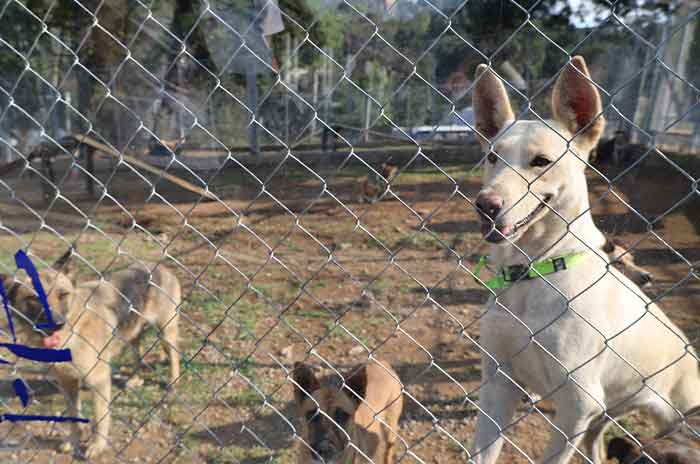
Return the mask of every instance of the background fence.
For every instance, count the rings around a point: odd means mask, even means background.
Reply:
[[[299,422],[293,405],[290,369],[295,360],[318,364],[322,375],[336,373],[377,354],[392,363],[405,386],[398,455],[403,462],[464,462],[473,436],[480,379],[478,325],[489,293],[472,281],[473,256],[486,252],[473,203],[479,184],[481,154],[473,137],[472,79],[477,63],[488,62],[522,95],[513,104],[548,116],[551,80],[576,53],[585,56],[595,81],[603,88],[608,137],[620,129],[628,136],[624,145],[638,155],[619,165],[601,165],[589,178],[594,216],[599,227],[634,244],[632,255],[656,277],[651,293],[698,346],[700,295],[696,262],[700,261],[699,124],[700,35],[698,2],[507,0],[235,0],[204,2],[181,0],[1,0],[0,5],[0,189],[0,272],[14,275],[13,253],[24,248],[36,263],[49,264],[75,242],[78,282],[103,278],[133,262],[161,262],[175,271],[183,287],[180,324],[182,375],[174,389],[166,391],[167,367],[145,355],[148,366],[136,370],[127,354],[113,361],[113,422],[108,449],[98,462],[293,462]],[[68,435],[67,426],[0,424],[3,462],[71,462],[71,455],[55,452]],[[522,417],[510,430],[503,462],[529,462],[541,453],[549,429],[546,421],[523,406]],[[44,369],[21,364],[17,371],[32,389],[28,411],[57,413],[67,408]],[[643,438],[654,431],[646,417],[635,416],[621,423],[627,431]],[[2,381],[3,409],[18,409],[9,382]],[[379,177],[384,161],[399,167],[395,177]],[[70,134],[90,137],[91,144],[64,143]],[[154,331],[149,332],[146,345],[153,351]]]

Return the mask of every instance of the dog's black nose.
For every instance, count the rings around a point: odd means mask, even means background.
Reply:
[[[484,219],[494,221],[503,207],[503,199],[497,193],[488,191],[479,193],[476,200],[476,204],[478,212],[482,217]]]
[[[314,451],[325,461],[329,460],[333,457],[335,453],[335,449],[331,444],[329,440],[323,440],[316,443],[313,446]]]
[[[56,331],[61,329],[66,323],[66,319],[60,314],[56,312],[52,311],[51,316],[53,323],[53,327],[44,329],[44,331],[50,334]],[[44,327],[48,325],[49,321],[46,313],[42,311],[36,323],[37,326]]]

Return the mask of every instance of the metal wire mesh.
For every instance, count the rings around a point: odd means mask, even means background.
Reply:
[[[551,462],[603,462],[589,452],[599,432],[632,462],[640,454],[660,464],[669,448],[693,458],[695,392],[666,394],[664,379],[686,367],[697,370],[700,241],[699,138],[700,5],[693,2],[379,0],[353,1],[251,0],[190,2],[185,0],[4,0],[0,5],[0,243],[6,287],[27,284],[10,259],[21,248],[44,269],[73,245],[70,276],[84,298],[69,318],[74,360],[95,352],[96,360],[76,377],[85,385],[82,414],[92,422],[81,448],[61,446],[76,432],[59,423],[1,423],[3,462],[70,462],[85,453],[95,462],[295,462],[342,462],[320,452],[334,442],[349,462],[378,461],[377,440],[395,443],[393,462],[495,462],[500,439],[506,440],[499,462],[534,462],[543,456],[549,437],[560,437]],[[551,182],[544,173],[531,179],[503,146],[509,128],[481,148],[473,99],[478,84],[473,71],[485,62],[507,89],[518,121],[539,121],[553,132],[563,132],[551,119],[552,87],[577,54],[586,58],[607,124],[601,142],[589,153],[573,153],[577,134],[559,134],[550,143],[566,145],[555,165],[574,155],[586,168],[589,226],[623,242],[594,243],[578,231],[580,220],[546,207],[584,252],[595,255],[604,270],[575,294],[538,267],[533,278],[561,300],[538,318],[520,308],[524,282],[490,290],[486,282],[504,272],[499,266],[476,264],[490,249],[480,225],[498,227],[476,200],[494,164],[525,186],[513,211]],[[309,416],[294,397],[316,386],[295,374],[295,362],[307,363],[321,383],[369,408],[371,435],[362,436],[316,396]],[[6,370],[9,378],[21,377],[31,392],[26,413],[76,413],[57,392],[66,385],[53,370],[19,361]],[[620,305],[637,305],[642,315],[612,332],[591,317],[585,293],[612,276],[617,286],[599,306],[616,321]],[[668,366],[629,356],[617,342],[641,324],[652,324],[660,338],[636,340],[652,352],[682,346]],[[610,381],[626,369],[637,373],[640,388],[627,402],[658,412],[621,417],[607,399],[630,386]],[[513,235],[491,250],[493,258],[513,256],[531,272],[541,255],[520,247]],[[178,342],[166,339],[165,350],[176,350],[181,369],[175,380],[157,351],[172,326],[179,326]],[[364,391],[357,391],[354,375],[365,365],[379,367]],[[681,440],[659,426],[681,420],[688,442]],[[36,322],[16,298],[11,303],[17,321]],[[399,394],[373,404],[391,381],[399,379]],[[6,387],[1,398],[4,411],[18,411],[18,403]],[[120,281],[125,269],[144,271],[145,281]],[[481,333],[497,318],[509,329],[497,335]],[[162,280],[168,268],[178,279],[182,295]],[[556,331],[567,334],[565,350],[546,337]],[[516,366],[523,366],[542,382],[525,383]],[[562,383],[554,382],[544,364],[560,366]],[[61,286],[44,281],[48,295],[58,297]],[[398,423],[386,415],[404,401]],[[602,348],[585,359],[576,355],[597,344]],[[592,391],[589,372],[595,370],[601,390]],[[332,435],[313,435],[321,424]],[[578,317],[576,331],[564,324]],[[132,343],[144,331],[140,349]],[[655,311],[658,303],[671,320]]]

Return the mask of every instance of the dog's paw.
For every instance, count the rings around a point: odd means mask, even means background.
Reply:
[[[94,459],[103,452],[107,448],[107,444],[105,440],[97,440],[89,445],[85,453],[85,457],[88,459]]]

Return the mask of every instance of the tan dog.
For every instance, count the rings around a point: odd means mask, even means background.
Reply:
[[[659,435],[641,448],[635,441],[628,437],[618,437],[611,440],[608,445],[608,459],[617,459],[620,464],[695,464],[700,463],[700,407],[687,411],[685,423],[679,421],[674,428]]]
[[[74,286],[65,274],[43,270],[40,274],[46,290],[54,319],[65,323],[60,329],[47,335],[32,329],[32,323],[17,324],[17,333],[22,335],[23,343],[32,346],[42,345],[48,348],[66,348],[71,350],[72,362],[51,365],[50,372],[58,381],[64,392],[69,407],[68,416],[80,416],[79,392],[83,382],[93,393],[95,415],[92,423],[96,425],[96,435],[86,452],[87,458],[93,458],[105,449],[111,421],[110,412],[112,394],[111,363],[127,344],[131,344],[140,360],[139,338],[147,324],[155,326],[170,359],[171,384],[179,378],[179,354],[177,350],[178,326],[178,307],[181,301],[181,286],[173,273],[161,265],[150,272],[143,265],[133,265],[125,270],[112,274],[103,281],[91,281]],[[34,293],[21,283],[13,283],[8,294],[10,304],[30,322],[37,321],[40,305]],[[80,432],[77,424],[72,424],[71,444],[75,453],[79,452]]]
[[[387,362],[379,362],[375,360],[366,366],[353,368],[345,377],[345,388],[322,386],[310,367],[299,363],[295,364],[293,376],[295,383],[295,398],[301,423],[303,443],[299,447],[298,464],[322,463],[351,464],[365,463],[369,459],[376,464],[389,464],[394,462],[396,437],[398,432],[398,422],[403,408],[402,385],[398,376]]]

